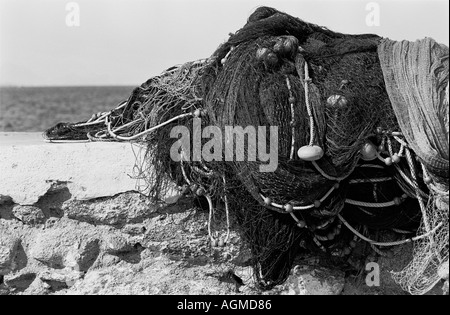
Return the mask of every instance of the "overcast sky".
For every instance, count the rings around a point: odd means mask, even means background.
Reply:
[[[307,21],[324,26],[336,31],[348,33],[374,33],[397,40],[415,40],[427,36],[447,45],[449,40],[449,0],[386,1],[342,0],[290,0],[88,0],[0,0],[0,85],[48,86],[54,85],[138,85],[172,65],[210,56],[219,44],[227,39],[228,34],[242,27],[250,13],[257,7],[263,5],[271,6]],[[379,25],[368,25],[367,16],[374,13],[373,7],[366,7],[371,2],[379,5]],[[67,21],[71,24],[77,24],[73,7],[66,11],[66,4],[75,2],[79,8],[79,26],[68,26]],[[378,24],[371,15],[369,24]]]

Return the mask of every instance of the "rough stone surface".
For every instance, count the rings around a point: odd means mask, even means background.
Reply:
[[[22,294],[27,295],[46,295],[51,293],[51,285],[43,281],[38,277],[35,278],[35,279],[29,286]]]
[[[32,225],[41,224],[45,222],[45,218],[46,218],[43,212],[39,207],[33,206],[25,206],[17,205],[13,207],[12,212],[14,216],[25,224]]]
[[[104,240],[104,242],[105,252],[109,254],[119,254],[129,252],[133,250],[133,246],[132,246],[127,238],[121,235],[113,234],[112,235],[108,235]]]
[[[99,254],[100,250],[100,236],[93,226],[74,221],[61,220],[60,224],[56,225],[51,230],[45,230],[38,235],[30,251],[30,256],[34,259],[52,268],[77,267],[81,270],[86,270],[92,265]]]
[[[319,267],[303,266],[297,266],[284,284],[278,287],[278,289],[282,295],[337,295],[341,294],[345,284],[344,272]]]
[[[0,275],[4,275],[9,273],[13,271],[16,267],[15,258],[20,240],[18,237],[12,235],[8,235],[5,230],[2,230],[2,226],[0,226]]]
[[[74,285],[76,281],[77,281],[83,277],[84,273],[79,271],[68,268],[61,270],[44,270],[39,273],[38,277],[45,282],[49,283],[54,282],[58,282],[65,286],[70,287]]]
[[[109,225],[122,227],[128,223],[137,223],[141,222],[152,215],[158,208],[144,196],[138,193],[131,193],[126,195],[118,195],[114,197],[97,199],[85,202],[77,200],[72,200],[63,205],[63,211],[68,218],[86,222],[97,225]]]

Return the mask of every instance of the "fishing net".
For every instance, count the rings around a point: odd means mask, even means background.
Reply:
[[[141,168],[141,177],[147,181],[149,196],[158,200],[174,181],[185,194],[191,194],[206,199],[209,211],[208,231],[212,246],[224,246],[228,240],[230,212],[234,214],[244,240],[252,251],[254,272],[258,285],[264,290],[286,281],[296,256],[311,252],[343,264],[352,253],[355,238],[363,239],[379,252],[378,247],[399,245],[414,240],[409,238],[387,244],[372,239],[373,231],[390,230],[413,234],[421,222],[420,199],[429,200],[430,190],[419,169],[421,165],[403,133],[387,91],[378,49],[381,38],[372,34],[352,35],[337,33],[267,7],[260,7],[250,16],[246,24],[217,49],[210,58],[174,67],[149,80],[134,90],[131,96],[112,111],[98,114],[85,122],[60,124],[46,131],[45,137],[51,141],[74,139],[89,139],[93,141],[134,141],[146,146],[145,166]],[[220,208],[226,214],[228,231],[218,231],[213,224],[215,214]]]
[[[427,292],[441,280],[438,270],[446,264],[448,269],[449,251],[449,203],[448,180],[449,139],[448,114],[448,60],[449,56],[448,47],[440,45],[430,38],[413,42],[397,42],[386,40],[379,46],[379,53],[388,92],[405,138],[421,161],[424,173],[430,186],[430,195],[428,199],[418,196],[423,218],[419,232],[428,236],[415,242],[413,261],[403,271],[394,273],[394,279],[406,290],[415,294],[422,294]]]

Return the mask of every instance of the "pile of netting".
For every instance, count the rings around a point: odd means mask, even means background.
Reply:
[[[183,191],[206,199],[210,214],[208,230],[213,246],[226,246],[230,229],[221,234],[214,226],[214,217],[219,208],[223,208],[228,226],[232,211],[244,239],[251,249],[254,272],[258,285],[264,290],[286,281],[295,258],[302,253],[313,252],[338,261],[345,261],[352,253],[356,241],[365,240],[378,254],[384,254],[384,248],[412,242],[431,242],[436,232],[446,228],[447,234],[438,240],[438,253],[433,246],[433,264],[439,265],[448,258],[448,152],[438,180],[446,182],[447,207],[429,223],[422,204],[442,199],[430,198],[436,190],[429,187],[437,180],[426,171],[428,166],[404,132],[387,90],[379,55],[380,37],[373,35],[351,35],[336,33],[267,7],[260,7],[250,16],[246,25],[219,47],[209,59],[192,62],[169,69],[159,76],[152,78],[134,90],[131,96],[112,111],[97,114],[85,122],[59,124],[45,132],[45,137],[51,141],[81,140],[102,141],[132,141],[144,144],[146,148],[146,169],[142,169],[142,177],[147,180],[149,196],[156,199],[164,195],[174,181]],[[389,242],[381,242],[371,237],[379,230],[394,230],[400,239]],[[405,270],[403,274],[395,275],[400,284],[416,276]],[[415,268],[430,282],[436,283],[436,276]],[[419,293],[408,285],[403,286],[412,293]]]

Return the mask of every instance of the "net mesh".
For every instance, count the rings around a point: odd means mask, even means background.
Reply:
[[[407,267],[400,272],[393,273],[394,279],[406,290],[414,294],[424,294],[432,288],[442,279],[438,271],[445,266],[448,270],[449,223],[448,160],[449,156],[448,101],[448,47],[439,44],[429,38],[413,42],[406,41],[398,42],[384,40],[379,47],[379,53],[388,92],[401,127],[406,139],[416,153],[423,165],[422,170],[430,185],[430,195],[428,199],[417,196],[421,207],[422,219],[418,234],[424,234],[429,236],[415,242],[413,259]]]

